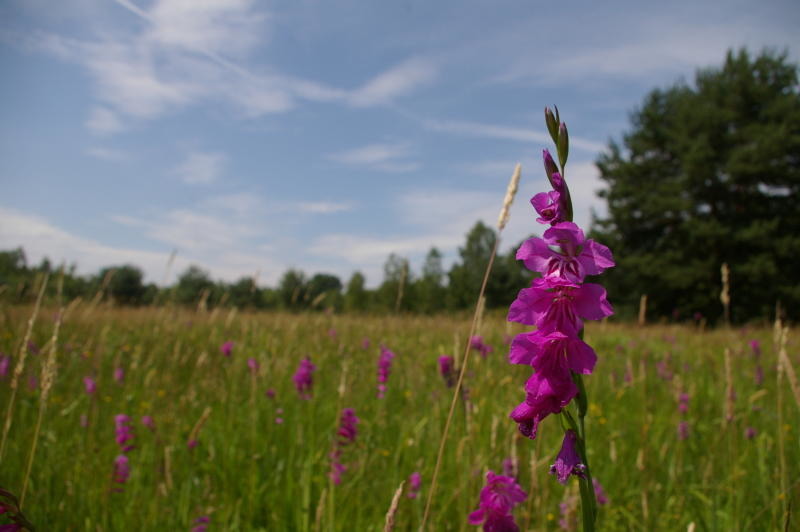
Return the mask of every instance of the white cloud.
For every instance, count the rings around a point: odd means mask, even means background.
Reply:
[[[490,124],[466,121],[436,120],[423,119],[422,121],[425,127],[431,130],[456,134],[465,136],[506,139],[527,143],[548,143],[553,142],[547,132],[521,127]],[[570,148],[595,153],[602,151],[605,147],[602,143],[570,135],[569,140]]]
[[[217,180],[222,173],[226,159],[224,155],[220,153],[204,152],[193,152],[188,154],[185,160],[172,171],[185,183],[190,184],[209,184]]]
[[[91,147],[86,150],[86,153],[92,157],[111,162],[119,162],[128,160],[131,157],[124,151],[99,147]]]
[[[436,77],[437,71],[436,65],[430,60],[419,58],[412,58],[380,74],[349,95],[349,102],[353,105],[359,107],[365,107],[388,103],[394,99],[410,92],[422,85],[428,84]]]
[[[406,160],[409,154],[409,147],[405,144],[397,144],[375,143],[338,153],[329,155],[332,160],[353,166],[360,166],[383,171],[396,172],[403,172],[412,171],[419,167],[416,163]]]
[[[352,205],[348,203],[323,201],[319,201],[317,202],[302,202],[298,204],[298,209],[302,212],[314,214],[330,214],[352,210]]]
[[[92,131],[99,134],[107,134],[119,132],[124,129],[122,124],[115,112],[103,107],[95,107],[91,112],[89,118],[87,119],[86,126]]]

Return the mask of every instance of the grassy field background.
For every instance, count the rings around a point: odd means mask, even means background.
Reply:
[[[210,517],[209,530],[381,530],[394,493],[413,471],[422,473],[420,497],[400,497],[395,530],[416,530],[421,520],[452,391],[438,372],[437,357],[455,354],[459,366],[470,323],[468,316],[388,317],[237,312],[228,310],[199,313],[171,308],[119,309],[85,304],[69,310],[58,337],[57,371],[42,424],[23,509],[29,520],[45,531],[191,530],[198,516]],[[771,327],[705,331],[693,326],[637,326],[591,322],[585,335],[600,357],[595,373],[586,379],[590,405],[587,433],[591,466],[610,500],[599,512],[600,530],[685,530],[692,522],[697,530],[783,530],[787,510],[800,513],[799,406],[785,375],[778,388],[778,356]],[[514,514],[524,530],[560,530],[561,503],[578,505],[576,481],[563,488],[548,472],[563,436],[557,415],[545,419],[534,442],[521,437],[507,413],[524,398],[522,387],[531,369],[506,363],[508,337],[524,330],[496,314],[484,316],[479,332],[495,350],[485,358],[472,352],[462,397],[451,430],[432,509],[429,530],[475,530],[465,520],[476,506],[487,468],[501,473],[504,458],[515,461],[519,481],[530,497]],[[0,486],[20,495],[41,400],[41,373],[55,321],[55,309],[43,307],[31,335],[34,344],[21,377],[0,472]],[[11,369],[0,383],[0,404],[5,414],[10,398],[10,384],[32,308],[4,307],[0,315],[0,351],[11,356]],[[341,455],[347,469],[339,486],[329,481],[330,457],[341,409],[351,406],[360,419],[357,439]],[[136,448],[129,453],[131,474],[122,491],[113,491],[112,470],[119,448],[114,439],[114,415],[132,417]],[[311,400],[301,400],[291,379],[301,359],[308,356],[317,367]],[[376,399],[378,355],[381,343],[396,353],[384,398]],[[790,331],[787,352],[794,367],[800,362],[796,341]],[[189,448],[192,431],[208,408],[207,419],[197,434],[198,446]],[[97,381],[96,393],[87,394],[83,381],[88,375]],[[748,341],[760,340],[763,356],[754,357]],[[219,351],[226,340],[235,343],[229,359]],[[154,431],[139,423],[144,415],[153,416]],[[690,397],[685,414],[678,407],[681,393]],[[679,438],[679,422],[687,422],[688,438]],[[256,374],[247,367],[249,357],[261,364]],[[124,369],[124,381],[113,379],[114,368]]]

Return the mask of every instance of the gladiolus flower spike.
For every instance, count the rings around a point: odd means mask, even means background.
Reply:
[[[582,340],[584,320],[600,320],[614,313],[605,290],[600,284],[584,283],[585,277],[597,275],[615,265],[611,251],[605,246],[585,237],[583,230],[572,221],[573,210],[565,175],[569,138],[566,127],[558,115],[546,108],[545,115],[548,129],[557,145],[559,167],[547,149],[543,153],[545,172],[553,190],[536,194],[530,202],[538,214],[538,222],[550,226],[541,236],[529,239],[520,246],[516,256],[528,269],[541,275],[527,288],[523,288],[509,308],[508,320],[537,327],[535,331],[519,333],[512,341],[509,354],[509,363],[530,365],[533,373],[525,385],[526,398],[510,414],[522,434],[531,439],[535,439],[540,422],[550,414],[562,414],[562,425],[565,429],[562,447],[550,471],[564,485],[572,475],[579,478],[584,531],[594,531],[597,503],[594,486],[587,458],[584,419],[588,409],[588,402],[582,376],[593,372],[597,359],[596,352]],[[574,411],[569,405],[575,402]]]

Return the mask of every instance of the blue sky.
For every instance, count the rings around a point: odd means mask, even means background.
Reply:
[[[382,265],[390,251],[409,258],[416,270],[432,244],[440,248],[451,263],[468,230],[478,218],[494,225],[514,163],[523,163],[522,184],[503,238],[505,249],[538,229],[528,198],[547,187],[540,160],[541,148],[549,146],[542,119],[542,107],[557,103],[570,130],[571,152],[567,172],[579,224],[588,226],[591,210],[604,211],[594,192],[601,186],[593,162],[606,145],[628,128],[628,116],[650,89],[692,77],[698,67],[719,66],[730,47],[785,49],[796,63],[800,53],[800,5],[796,1],[734,2],[424,2],[192,0],[11,0],[0,5],[0,114],[0,250],[23,245],[32,263],[47,255],[54,261],[77,262],[80,273],[94,273],[102,266],[131,262],[142,267],[148,280],[162,282],[171,250],[178,250],[171,277],[193,263],[208,269],[214,278],[231,281],[258,272],[261,284],[274,285],[288,267],[338,274],[344,283],[356,269],[365,273],[371,286],[381,281]]]

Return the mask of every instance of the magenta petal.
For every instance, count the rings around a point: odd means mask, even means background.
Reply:
[[[542,273],[546,272],[551,258],[556,255],[541,238],[534,237],[523,242],[516,254],[516,259],[523,261],[526,267],[532,271]]]
[[[587,282],[573,292],[573,303],[577,314],[585,319],[600,320],[613,314],[613,309],[607,300],[607,295],[606,291],[601,285]]]
[[[568,356],[567,356],[569,367],[572,371],[582,374],[591,374],[596,363],[597,357],[595,351],[587,344],[580,340],[571,340],[568,349]]]
[[[517,297],[510,306],[507,321],[511,321],[528,325],[538,325],[543,315],[548,309],[552,302],[553,294],[546,289],[540,288],[538,285],[533,287],[520,290]]]
[[[535,331],[531,333],[522,333],[518,335],[513,339],[509,353],[509,362],[513,364],[521,364],[530,365],[534,357],[539,350],[539,346],[532,340],[536,335]]]
[[[474,525],[480,525],[484,522],[485,518],[485,513],[483,509],[477,509],[469,514],[468,519],[469,524]]]
[[[609,248],[592,240],[588,240],[584,244],[583,250],[578,258],[582,265],[587,275],[597,275],[601,273],[606,269],[615,266],[612,254]]]

